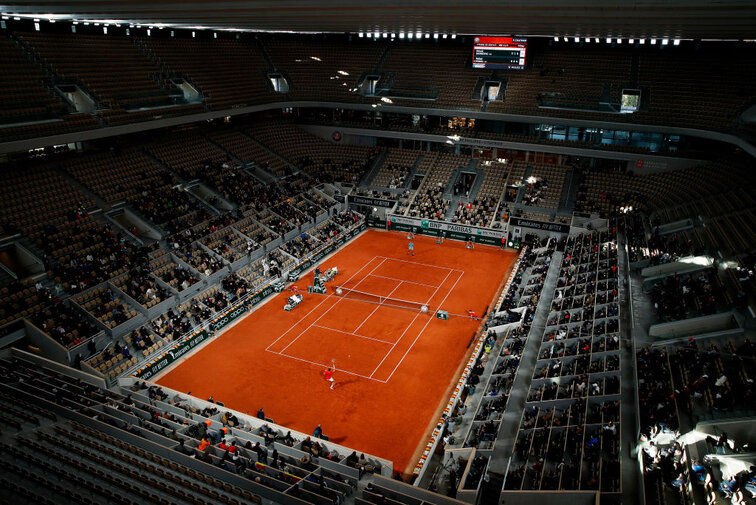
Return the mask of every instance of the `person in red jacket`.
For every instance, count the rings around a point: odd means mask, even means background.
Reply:
[[[330,382],[330,389],[334,389],[334,384],[335,384],[333,376],[335,371],[335,365],[331,367],[330,367],[325,371],[324,372],[324,377],[326,381]]]

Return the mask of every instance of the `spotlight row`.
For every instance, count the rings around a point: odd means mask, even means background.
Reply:
[[[458,34],[439,33],[437,32],[432,33],[419,31],[415,32],[399,32],[398,34],[395,32],[383,32],[379,31],[371,32],[364,32],[360,31],[358,34],[359,38],[371,38],[375,39],[382,38],[389,38],[393,39],[397,38],[402,39],[430,39],[431,37],[434,39],[449,39],[447,38],[456,39]]]
[[[606,37],[605,41],[608,45],[613,43],[620,44],[626,43],[631,44],[635,44],[636,42],[641,45],[648,43],[655,46],[658,42],[661,45],[668,45],[671,41],[674,46],[680,45],[681,39],[677,38],[672,39],[668,38],[625,38],[627,39],[619,38]],[[561,41],[568,42],[572,41],[576,43],[584,42],[587,43],[601,43],[601,37],[582,37],[576,36],[572,37],[564,36],[565,37],[554,36],[553,39],[556,43]]]

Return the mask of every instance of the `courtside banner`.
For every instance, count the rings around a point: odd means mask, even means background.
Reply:
[[[443,232],[446,238],[465,241],[471,241],[484,244],[497,245],[501,245],[501,238],[506,236],[505,232],[501,230],[488,229],[439,221],[391,215],[388,219],[391,221],[390,229],[398,231],[409,231],[420,234],[436,236]]]
[[[207,339],[208,334],[204,329],[198,333],[180,343],[164,353],[160,357],[146,365],[145,367],[138,370],[133,374],[137,377],[146,380],[167,367],[182,356]]]

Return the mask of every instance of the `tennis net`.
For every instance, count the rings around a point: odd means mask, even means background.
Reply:
[[[394,298],[386,297],[349,288],[339,286],[335,288],[335,295],[343,298],[386,306],[431,313],[435,313],[435,308],[422,303]]]

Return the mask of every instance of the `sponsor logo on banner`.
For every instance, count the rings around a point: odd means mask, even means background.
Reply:
[[[471,236],[488,237],[500,239],[505,233],[500,230],[487,229],[450,223],[439,221],[423,219],[424,220],[392,215],[390,218],[393,224],[400,224],[416,227],[427,230],[436,230],[452,232]]]
[[[563,233],[569,233],[570,229],[570,226],[557,223],[550,223],[514,217],[511,217],[509,221],[509,226],[514,227],[520,227]]]
[[[392,208],[397,201],[392,200],[388,200],[365,197],[360,196],[348,195],[348,203],[364,205],[375,207]]]

